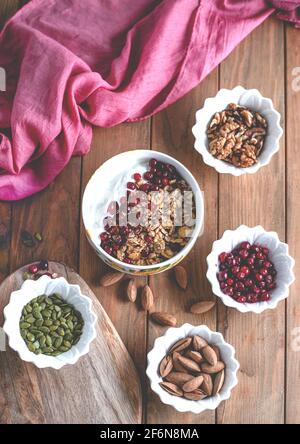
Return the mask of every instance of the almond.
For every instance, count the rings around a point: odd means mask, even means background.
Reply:
[[[206,396],[211,396],[213,391],[213,382],[211,376],[208,374],[204,373],[202,374],[203,378],[203,382],[201,386],[201,389],[208,395]]]
[[[219,347],[218,347],[215,345],[210,345],[212,349],[213,349],[216,354],[218,361],[221,360],[221,355]]]
[[[168,374],[165,378],[167,381],[175,384],[180,387],[188,381],[192,379],[194,377],[188,373],[173,371],[172,372]]]
[[[127,290],[127,297],[129,301],[134,302],[136,301],[137,293],[137,287],[134,279],[130,279],[128,283]]]
[[[215,395],[221,391],[224,381],[225,377],[225,371],[223,370],[217,374],[214,381],[213,390],[212,394]]]
[[[203,356],[208,363],[213,366],[218,362],[217,356],[214,350],[208,345],[202,349],[201,352]]]
[[[193,337],[193,348],[195,351],[199,351],[203,348],[208,345],[207,341],[202,338],[201,337],[196,335],[196,336]]]
[[[145,285],[142,291],[141,299],[141,303],[144,310],[146,311],[150,310],[153,305],[154,301],[154,299],[153,294],[151,288],[147,285]]]
[[[190,312],[194,314],[202,314],[209,311],[210,310],[215,306],[215,301],[202,301],[204,302],[200,302],[193,304],[190,308]]]
[[[181,288],[185,290],[187,288],[188,284],[188,280],[187,273],[184,267],[182,266],[176,266],[174,270],[175,272],[175,276],[177,283],[179,286]]]
[[[197,352],[195,351],[189,350],[186,354],[185,356],[189,358],[190,359],[194,360],[195,362],[199,364],[200,363],[203,361],[203,358],[201,354],[199,353],[201,352]]]
[[[185,392],[183,396],[187,399],[196,401],[201,400],[207,397],[207,395],[200,389],[196,389],[195,391],[191,392]]]
[[[166,391],[170,394],[176,396],[180,397],[183,396],[183,391],[178,387],[174,384],[169,382],[160,382],[159,385]]]
[[[165,377],[171,372],[173,368],[173,364],[171,356],[165,356],[162,360],[159,367],[159,372],[161,377]]]
[[[201,370],[205,373],[211,374],[218,373],[224,369],[225,368],[225,364],[221,361],[218,361],[215,366],[209,365],[211,364],[205,363],[201,364]]]
[[[191,344],[192,340],[191,336],[190,337],[184,338],[178,341],[171,347],[170,352],[170,353],[177,352],[184,350]]]
[[[189,371],[178,361],[178,357],[181,355],[179,353],[175,352],[174,351],[172,358],[173,356],[173,366],[176,371],[179,372],[187,373]]]
[[[194,361],[183,356],[181,356],[179,355],[177,359],[178,359],[179,363],[183,365],[187,370],[194,372],[200,372],[201,370],[200,366]]]
[[[182,387],[183,391],[186,392],[192,392],[198,388],[200,387],[203,382],[203,377],[204,376],[200,375],[186,382]]]
[[[159,324],[165,326],[165,325],[170,326],[176,326],[177,322],[177,319],[172,315],[168,313],[164,312],[155,312],[151,314],[153,321],[154,321]]]
[[[100,279],[100,285],[104,287],[107,287],[113,285],[122,279],[124,275],[124,273],[118,272],[106,272]]]

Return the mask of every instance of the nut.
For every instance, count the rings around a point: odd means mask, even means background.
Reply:
[[[159,373],[161,377],[165,377],[171,372],[173,368],[173,364],[171,356],[165,356],[162,360],[160,364],[159,371]]]
[[[223,386],[225,377],[225,371],[223,370],[216,375],[213,386],[213,395],[219,393]]]
[[[189,400],[198,401],[203,399],[207,397],[206,393],[205,393],[200,389],[196,389],[195,391],[191,392],[185,392],[183,396],[187,399]]]
[[[219,113],[215,113],[208,126],[207,133],[209,144],[209,150],[212,155],[218,159],[226,161],[237,167],[245,168],[254,165],[263,148],[264,142],[267,132],[267,122],[259,112],[254,113],[246,107],[234,104],[229,104],[226,109]]]
[[[170,352],[171,353],[178,352],[186,349],[191,344],[192,340],[191,336],[186,338],[184,338],[178,341],[171,347]]]
[[[218,373],[224,369],[225,368],[225,364],[221,361],[219,361],[214,365],[213,366],[208,363],[202,363],[201,366],[201,370],[205,373],[211,374]]]
[[[215,305],[215,301],[202,301],[204,302],[200,302],[193,304],[190,308],[190,312],[194,314],[201,314],[207,312],[212,309]]]
[[[191,392],[195,390],[200,387],[203,382],[203,376],[201,375],[198,376],[193,378],[185,383],[182,387],[183,391],[186,392]]]
[[[184,267],[179,265],[180,266],[176,266],[174,270],[175,272],[175,276],[177,283],[181,289],[186,290],[188,285],[188,280],[187,273]]]
[[[170,394],[174,396],[178,396],[179,397],[183,396],[183,392],[179,387],[172,383],[168,382],[160,382],[159,385],[166,391]]]
[[[211,396],[213,392],[213,383],[212,379],[210,375],[206,373],[202,373],[203,378],[203,382],[201,386],[201,389],[208,395],[206,396]]]
[[[175,384],[180,387],[193,378],[193,376],[187,373],[181,372],[179,372],[175,371],[177,372],[172,372],[168,374],[165,378],[167,381]]]
[[[153,312],[151,316],[153,321],[154,321],[159,324],[165,326],[176,326],[177,322],[177,319],[171,314],[164,312]]]
[[[202,356],[199,352],[191,350],[186,353],[186,357],[187,357],[193,360],[197,363],[199,364],[200,363],[203,361],[203,357]]]
[[[127,297],[129,301],[134,302],[136,301],[137,293],[137,287],[134,279],[130,279],[128,283],[127,290]]]
[[[202,338],[199,336],[195,335],[193,338],[193,349],[196,351],[200,351],[200,350],[208,345],[207,341]]]
[[[100,285],[104,287],[107,287],[113,285],[118,282],[123,278],[124,274],[125,273],[117,272],[106,272],[100,279]]]
[[[145,311],[149,311],[153,305],[154,301],[154,298],[153,293],[151,289],[148,285],[145,285],[142,291],[141,299],[141,303],[143,308]]]
[[[187,370],[194,372],[201,372],[201,369],[199,365],[194,361],[183,356],[179,356],[178,359],[179,363],[183,365]]]
[[[204,358],[210,365],[215,366],[217,363],[218,362],[216,353],[214,351],[211,347],[207,345],[207,346],[202,349],[201,351]]]

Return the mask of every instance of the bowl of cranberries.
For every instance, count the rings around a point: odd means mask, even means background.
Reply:
[[[267,309],[276,307],[278,302],[288,297],[289,287],[295,279],[293,271],[295,261],[288,253],[288,245],[280,241],[277,233],[265,231],[260,225],[252,228],[242,225],[235,230],[226,230],[221,239],[214,242],[212,250],[207,259],[208,268],[207,277],[212,286],[213,293],[221,298],[225,305],[235,308],[241,312],[251,312],[260,313]]]
[[[190,252],[198,237],[202,232],[204,217],[204,205],[202,193],[196,180],[187,168],[175,159],[163,153],[147,150],[134,150],[114,156],[98,168],[89,181],[84,192],[82,207],[83,220],[88,240],[100,258],[111,267],[126,273],[142,275],[155,274],[166,270],[176,265]]]

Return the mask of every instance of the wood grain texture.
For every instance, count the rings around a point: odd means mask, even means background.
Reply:
[[[213,299],[209,285],[205,277],[206,269],[205,259],[211,248],[212,241],[216,239],[217,233],[217,175],[215,171],[203,165],[201,157],[194,149],[194,138],[190,130],[195,122],[195,111],[201,107],[205,98],[216,94],[218,85],[217,69],[204,82],[178,102],[153,118],[152,133],[152,148],[170,155],[183,163],[194,175],[204,193],[205,203],[205,224],[203,236],[198,240],[193,250],[182,263],[188,271],[189,285],[186,291],[181,290],[176,284],[172,270],[150,278],[152,290],[159,297],[155,303],[155,311],[166,311],[175,315],[179,326],[186,322],[196,325],[205,324],[214,330],[216,326],[216,314],[214,310],[204,315],[194,315],[189,312],[189,307],[192,303],[203,300]],[[151,391],[147,409],[147,422],[154,423],[213,423],[215,418],[214,412],[206,412],[202,415],[180,414],[170,407],[163,405]],[[163,333],[166,329],[149,322],[149,349],[151,349],[155,338]]]
[[[234,390],[230,401],[218,409],[218,423],[282,423],[284,419],[284,363],[285,341],[285,306],[282,302],[275,310],[269,310],[258,316],[254,314],[244,314],[220,306],[219,328],[228,342],[235,346],[237,357],[241,365],[238,389]],[[219,217],[220,237],[225,229],[233,229],[243,223],[250,226],[261,224],[265,229],[277,231],[281,240],[285,241],[285,153],[284,140],[282,138],[280,152],[272,158],[272,162],[254,175],[244,175],[239,178],[228,175],[220,175],[219,198]],[[284,122],[284,41],[283,24],[271,18],[258,28],[222,63],[220,73],[220,87],[231,88],[240,84],[247,88],[257,88],[264,96],[272,98],[275,106],[282,115],[282,126]]]
[[[108,268],[93,251],[86,238],[83,225],[81,229],[80,254],[80,273],[90,285],[114,324],[131,355],[139,371],[143,386],[145,387],[145,368],[147,313],[141,310],[138,304],[134,304],[129,302],[126,297],[126,282],[124,283],[103,289],[99,287],[99,281],[100,277]],[[134,149],[147,149],[150,145],[150,120],[133,124],[125,124],[109,129],[95,128],[92,146],[89,154],[83,159],[82,190],[83,190],[94,171],[106,160],[122,152]],[[147,282],[146,278],[137,278],[136,281],[139,288]],[[143,392],[145,395],[145,388]]]
[[[89,353],[73,365],[68,365],[57,371],[53,369],[38,369],[32,364],[26,363],[19,358],[17,354],[10,349],[1,354],[0,367],[0,423],[5,424],[36,423],[58,424],[63,423],[71,424],[75,423],[86,424],[126,424],[137,423],[141,415],[142,401],[139,379],[134,365],[126,349],[113,325],[94,294],[80,276],[69,268],[60,263],[50,263],[51,270],[66,278],[70,283],[79,285],[83,293],[93,300],[93,308],[98,318],[97,327],[97,336],[91,345]],[[11,275],[1,284],[0,289],[1,296],[0,307],[1,319],[4,306],[8,303],[11,292],[21,287],[24,267]],[[2,326],[3,319],[0,320]]]
[[[299,121],[300,99],[300,34],[298,30],[287,27],[286,30],[286,105],[286,140],[288,148],[287,155],[287,169],[286,173],[287,181],[287,241],[289,245],[291,255],[295,258],[296,262],[294,272],[298,278],[300,271],[300,243],[299,236],[300,214],[300,198],[299,165],[300,130]],[[296,279],[287,302],[287,324],[286,335],[287,347],[286,404],[286,422],[290,424],[300,423],[300,320],[299,297],[300,286],[299,281]]]

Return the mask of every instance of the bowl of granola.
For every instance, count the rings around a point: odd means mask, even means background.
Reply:
[[[97,169],[88,182],[84,193],[82,205],[82,216],[88,240],[100,258],[111,267],[126,273],[144,275],[155,274],[171,268],[180,262],[192,249],[198,237],[202,234],[204,217],[204,203],[202,193],[196,180],[187,168],[175,159],[163,153],[147,150],[134,150],[117,155],[107,161]]]
[[[221,89],[215,97],[206,99],[203,108],[196,112],[196,123],[192,130],[195,137],[195,148],[202,156],[205,163],[214,168],[220,173],[226,173],[238,176],[247,173],[254,173],[269,163],[272,157],[279,149],[279,142],[283,132],[280,123],[280,114],[275,110],[271,99],[263,97],[258,90],[254,89],[247,90],[240,86],[236,86],[233,90]]]

